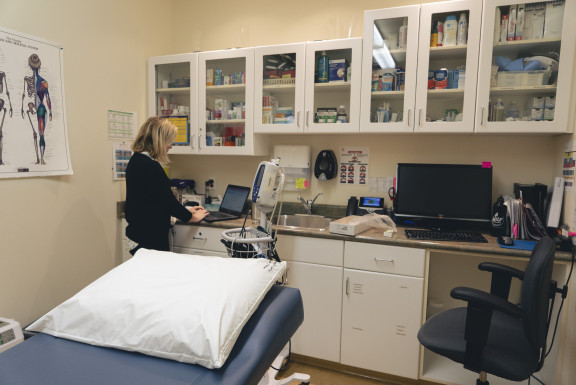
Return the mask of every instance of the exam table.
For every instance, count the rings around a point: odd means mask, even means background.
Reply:
[[[137,353],[95,346],[55,337],[41,333],[0,354],[0,385],[103,385],[198,385],[243,385],[258,384],[265,374],[276,357],[282,350],[303,321],[303,307],[301,295],[298,289],[275,285],[270,289],[249,321],[245,325],[224,366],[218,369],[208,369],[204,367],[145,355]]]

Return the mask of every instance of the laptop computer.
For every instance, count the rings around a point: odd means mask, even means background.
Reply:
[[[203,220],[209,223],[220,221],[231,220],[240,218],[250,192],[250,187],[246,187],[234,185],[228,185],[218,211],[216,212],[212,212],[207,216]]]

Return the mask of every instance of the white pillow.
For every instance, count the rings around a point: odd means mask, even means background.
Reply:
[[[286,268],[286,262],[279,263],[264,259],[243,259],[197,256],[140,249],[133,258],[104,275],[72,297],[49,312],[26,329],[94,345],[116,348],[204,366],[208,368],[219,368],[224,364],[240,332],[272,285],[279,280]]]

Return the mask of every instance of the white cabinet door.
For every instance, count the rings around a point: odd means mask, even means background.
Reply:
[[[420,21],[420,42],[418,56],[418,72],[416,102],[415,131],[448,133],[473,132],[475,119],[476,89],[482,6],[482,2],[475,0],[462,0],[446,2],[425,4],[421,6]],[[467,25],[462,31],[462,40],[446,39],[428,44],[431,39],[431,31],[445,25],[448,19],[450,23],[459,24],[460,20]]]
[[[148,58],[148,116],[157,116],[170,117],[178,128],[178,134],[170,154],[193,154],[198,152],[198,104],[197,71],[198,55],[194,53],[184,54]]]
[[[305,61],[306,43],[301,43],[260,47],[255,48],[255,89],[254,112],[254,132],[274,134],[285,133],[301,133],[303,129],[304,103]]]
[[[360,96],[362,48],[362,38],[357,38],[309,42],[306,46],[306,79],[304,131],[311,133],[346,133],[359,131]],[[335,69],[338,62],[344,67],[340,69],[350,69],[350,79],[346,73],[345,80],[335,80],[322,83],[317,82],[316,75],[318,67],[318,60],[324,52]],[[325,116],[331,116],[342,106],[346,113],[346,122],[338,123],[328,122],[332,120]]]
[[[256,142],[253,132],[254,92],[254,48],[249,48],[218,51],[202,52],[198,55],[199,103],[198,127],[199,137],[199,154],[240,155],[265,155],[269,150],[263,139]]]
[[[342,364],[414,379],[418,379],[420,346],[417,338],[417,333],[421,324],[423,293],[423,278],[410,277],[348,269],[344,269],[341,357]]]
[[[366,11],[364,18],[364,40],[362,80],[362,96],[360,126],[360,131],[377,133],[392,132],[410,132],[414,130],[414,113],[418,51],[418,38],[420,5]]]
[[[338,362],[340,358],[340,343],[341,321],[342,299],[340,290],[342,286],[342,268],[299,262],[288,261],[288,286],[300,289],[302,295],[304,307],[304,321],[292,339],[292,351],[298,354],[334,362]]]
[[[576,27],[573,19],[576,12],[576,1],[567,1],[556,7],[553,3],[529,2],[521,0],[485,0],[482,21],[482,35],[479,66],[475,132],[488,133],[559,133],[572,132],[569,122],[574,60],[574,42],[576,38]],[[521,37],[511,31],[502,28],[502,16],[521,8],[524,15],[524,26]],[[547,71],[550,60],[544,57],[543,61],[548,62],[544,70],[522,71],[530,60],[543,54],[547,56],[559,55],[558,70]],[[504,108],[503,114],[498,113],[496,107],[500,99]],[[544,19],[544,27],[536,21]]]

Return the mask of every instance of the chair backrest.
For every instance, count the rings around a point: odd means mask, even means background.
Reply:
[[[532,252],[530,261],[527,266],[522,284],[521,295],[521,305],[525,313],[524,326],[527,339],[535,347],[541,348],[545,345],[547,334],[547,324],[550,296],[552,271],[555,251],[555,242],[549,237],[543,237],[536,245]]]

